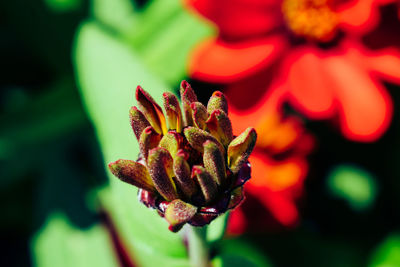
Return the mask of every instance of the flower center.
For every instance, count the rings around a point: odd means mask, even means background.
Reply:
[[[322,41],[326,41],[332,38],[338,23],[337,13],[329,6],[329,0],[283,0],[282,7],[283,16],[287,25],[293,33],[311,39],[316,39]]]

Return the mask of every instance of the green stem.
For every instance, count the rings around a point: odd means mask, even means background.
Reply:
[[[206,239],[207,227],[196,227],[187,225],[187,233],[188,249],[190,262],[192,267],[209,267],[209,250]]]

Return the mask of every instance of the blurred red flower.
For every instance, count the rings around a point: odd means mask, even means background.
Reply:
[[[234,127],[234,134],[239,134],[251,120],[258,134],[256,146],[249,160],[252,165],[252,179],[246,184],[246,201],[231,213],[228,226],[228,234],[239,234],[245,231],[258,231],[279,225],[288,226],[295,226],[299,219],[296,202],[303,193],[303,183],[308,170],[308,165],[305,157],[311,150],[313,146],[313,139],[304,129],[300,120],[293,116],[283,117],[278,109],[280,98],[279,91],[274,91],[273,95],[269,95],[266,101],[261,101],[261,105],[255,106],[245,112],[236,109],[230,104],[229,114]]]
[[[223,83],[227,85],[226,94],[239,109],[247,108],[257,102],[267,90],[283,90],[282,97],[300,112],[312,119],[320,119],[337,118],[343,133],[349,139],[360,141],[373,141],[380,137],[389,125],[392,115],[392,100],[383,85],[382,80],[400,84],[400,54],[396,47],[377,50],[370,50],[360,41],[362,36],[376,27],[379,22],[379,7],[394,0],[196,0],[186,0],[187,4],[216,25],[218,29],[218,36],[204,41],[193,51],[189,67],[190,74],[194,78],[211,82]],[[243,90],[252,90],[252,94],[243,94]]]

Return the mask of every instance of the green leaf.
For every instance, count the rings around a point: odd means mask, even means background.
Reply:
[[[221,248],[220,253],[212,262],[214,267],[268,267],[272,266],[266,256],[264,255],[254,247],[242,239],[232,239],[223,241],[220,247]]]
[[[186,67],[188,55],[195,45],[207,36],[213,33],[211,28],[202,21],[185,10],[180,1],[173,0],[151,1],[147,7],[141,12],[135,9],[130,0],[95,0],[92,8],[96,19],[101,22],[100,25],[107,25],[106,29],[119,38],[128,44],[135,50],[142,61],[156,76],[173,85],[182,77],[186,74]]]
[[[119,264],[109,235],[103,226],[98,224],[86,229],[80,229],[73,226],[63,214],[59,213],[53,213],[48,218],[44,226],[36,233],[31,241],[31,247],[34,257],[34,265],[40,267],[83,267],[90,266],[103,267],[118,266]]]
[[[44,0],[45,3],[52,11],[61,13],[64,12],[72,11],[76,10],[80,8],[82,4],[82,0]]]
[[[128,159],[136,159],[139,151],[138,144],[129,122],[129,110],[132,105],[136,104],[134,100],[134,89],[139,83],[161,104],[162,93],[168,86],[154,76],[141,62],[139,58],[127,44],[103,31],[98,24],[91,22],[85,24],[80,28],[77,39],[75,54],[77,73],[82,91],[82,95],[89,114],[93,121],[104,154],[105,164],[121,158]],[[119,234],[130,252],[141,266],[187,266],[186,251],[179,235],[169,232],[167,222],[158,216],[156,212],[147,208],[136,199],[137,190],[133,187],[121,182],[108,172],[110,179],[110,188],[104,190],[101,194],[102,203],[110,213]]]
[[[371,174],[364,170],[360,168],[354,166],[348,165],[340,165],[333,170],[329,175],[327,182],[328,187],[332,195],[336,196],[336,197],[345,199],[354,210],[360,211],[368,209],[374,203],[378,190],[377,185],[375,179]]]
[[[211,243],[221,241],[225,233],[227,225],[228,218],[229,216],[228,212],[227,212],[215,219],[207,228],[207,236],[206,234],[207,241]]]
[[[400,234],[396,233],[391,235],[385,240],[381,243],[372,255],[370,262],[369,267],[395,267],[400,266]]]

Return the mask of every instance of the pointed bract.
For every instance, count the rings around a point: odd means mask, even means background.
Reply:
[[[147,161],[148,155],[149,150],[150,150],[158,146],[162,136],[158,133],[156,132],[152,126],[148,126],[143,130],[141,135],[139,139],[139,146],[141,154],[145,161]]]
[[[166,133],[167,131],[167,127],[164,115],[161,108],[147,92],[140,86],[138,86],[136,92],[136,99],[138,103],[138,105],[140,109],[153,128],[160,134]]]
[[[208,173],[206,169],[203,167],[199,165],[195,165],[192,169],[192,177],[196,179],[200,187],[204,197],[205,201],[206,205],[207,204],[213,201],[216,197],[218,192],[218,188],[216,183],[212,177],[210,173]]]
[[[187,156],[185,152],[183,150],[179,150],[176,154],[174,158],[173,168],[174,170],[176,184],[180,189],[188,200],[190,200],[195,193],[197,193],[198,190],[196,185],[191,177],[191,172],[190,167],[187,161],[186,160]]]
[[[179,103],[177,97],[173,94],[169,92],[164,92],[166,93],[163,93],[164,104],[164,108],[166,112],[166,115],[169,127],[167,127],[171,130],[175,130],[179,133],[181,132],[182,128],[182,124],[183,124],[181,111]]]
[[[206,108],[202,103],[198,102],[195,102],[191,103],[192,114],[194,126],[195,126],[203,130],[206,128],[206,123],[205,123],[208,118],[208,113]]]
[[[222,185],[225,181],[226,175],[226,171],[224,159],[223,155],[216,144],[210,141],[206,141],[203,145],[204,148],[203,161],[204,166],[209,173],[210,173],[218,185]]]
[[[210,115],[206,123],[208,129],[212,135],[216,136],[218,140],[222,143],[224,147],[227,147],[232,140],[233,139],[233,135],[231,122],[226,113],[221,110],[214,110]]]
[[[184,81],[181,82],[180,91],[182,104],[185,121],[185,126],[192,126],[193,124],[192,114],[192,110],[190,106],[192,102],[197,102],[197,97],[193,90],[188,82]]]
[[[222,92],[218,91],[215,91],[212,95],[208,102],[207,106],[207,110],[210,114],[215,110],[219,110],[217,109],[224,111],[227,115],[228,113],[228,105],[227,100],[225,96]]]
[[[154,184],[152,180],[146,167],[141,164],[131,160],[121,160],[123,159],[110,163],[108,166],[111,172],[117,177],[124,182],[131,184],[139,188],[144,189],[148,191],[155,192]]]
[[[159,147],[162,147],[169,151],[170,155],[174,156],[177,152],[180,147],[180,146],[182,142],[181,138],[182,139],[181,135],[176,132],[171,131],[169,132],[163,136],[159,143]]]
[[[135,107],[133,107],[135,106],[131,107],[129,114],[131,126],[138,141],[139,141],[141,133],[146,127],[150,126],[150,124],[145,117],[142,112]]]
[[[257,136],[256,132],[254,128],[247,128],[244,132],[237,137],[229,144],[227,152],[228,162],[228,166],[231,171],[235,174],[241,169],[242,165],[246,162],[252,151],[254,147],[256,142]]]
[[[169,229],[174,232],[176,232],[181,229],[182,226],[192,218],[197,212],[197,207],[178,199],[171,201],[165,211],[165,218],[168,222],[170,224],[170,228]]]
[[[217,145],[221,152],[225,151],[224,150],[224,149],[217,139],[212,135],[208,132],[195,127],[186,127],[184,130],[184,134],[190,145],[192,147],[196,150],[202,153],[204,152],[203,143],[208,140],[213,142]]]
[[[173,160],[168,151],[163,148],[158,147],[153,149],[149,152],[148,161],[148,167],[150,175],[156,189],[166,200],[170,201],[178,198],[177,190],[172,178],[173,176]]]

